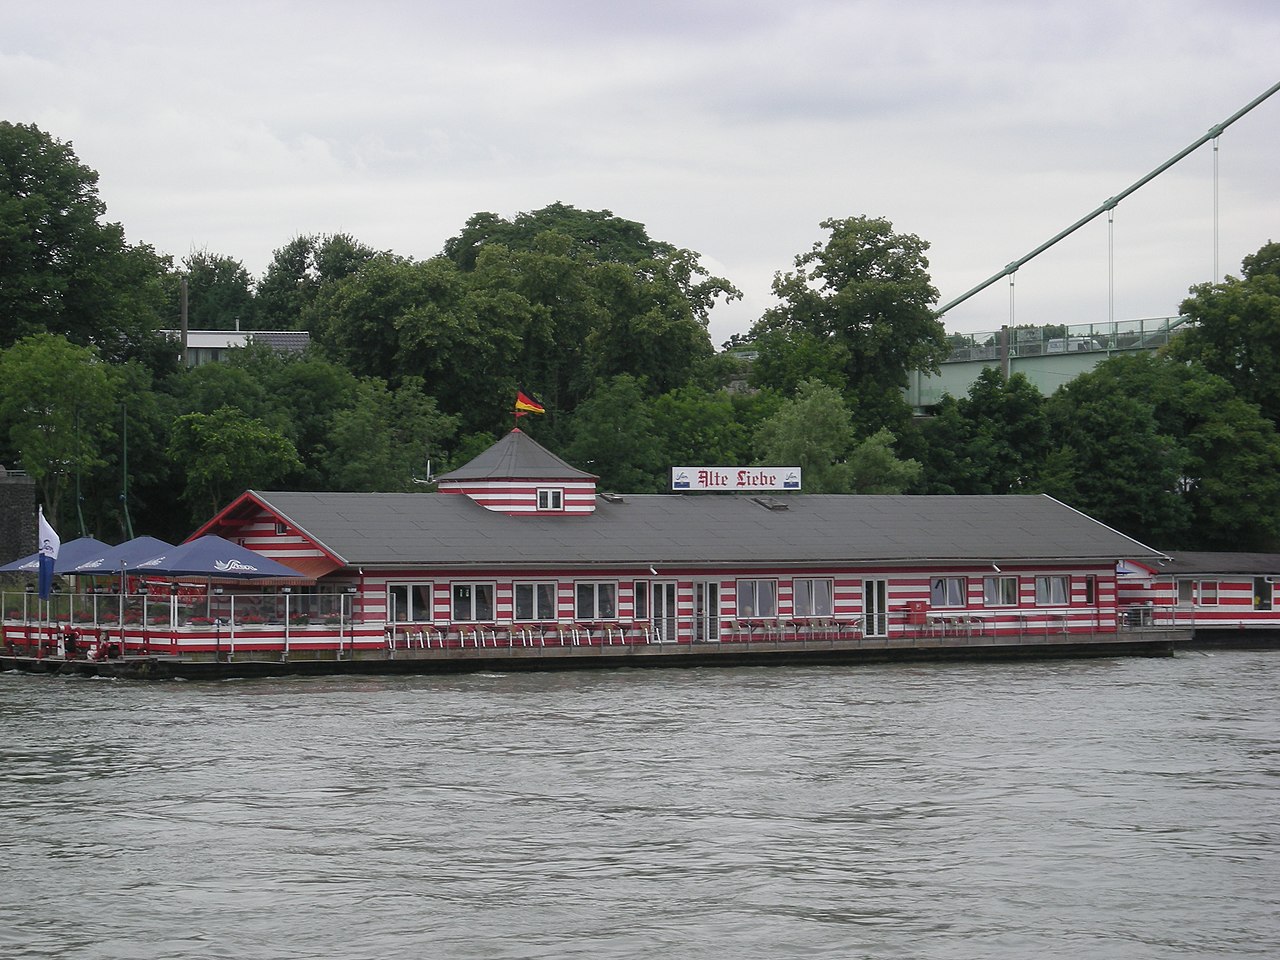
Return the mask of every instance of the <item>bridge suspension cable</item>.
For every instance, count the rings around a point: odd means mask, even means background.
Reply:
[[[1214,280],[1217,281],[1217,140],[1226,128],[1280,90],[1280,81],[1227,119],[1213,127],[1204,135],[1140,179],[1044,243],[970,290],[939,308],[936,315],[941,316],[1004,277],[1010,276],[1028,262],[1103,213],[1112,211],[1119,202],[1174,165],[1210,140],[1214,141],[1215,159],[1215,247]]]

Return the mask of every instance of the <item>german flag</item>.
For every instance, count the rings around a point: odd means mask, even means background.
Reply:
[[[545,407],[536,398],[522,390],[518,390],[514,407],[516,417],[523,416],[527,414],[545,414]]]

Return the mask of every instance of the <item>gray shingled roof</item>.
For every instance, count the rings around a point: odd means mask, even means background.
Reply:
[[[594,475],[573,467],[532,440],[517,427],[485,451],[458,469],[437,477],[438,481],[506,479],[529,480],[597,480]]]
[[[742,495],[628,495],[619,502],[598,499],[595,514],[578,516],[511,516],[487,510],[464,495],[253,491],[253,495],[350,565],[430,567],[434,566],[733,565],[874,562],[980,562],[1157,560],[1164,555],[1046,496],[881,496],[789,495],[775,499]],[[768,509],[767,502],[785,503],[788,509]]]
[[[306,331],[251,331],[250,336],[254,342],[266,345],[279,352],[300,352],[306,349],[310,344],[310,333]]]
[[[1280,554],[1260,553],[1198,552],[1176,551],[1169,554],[1172,559],[1159,567],[1160,572],[1176,574],[1234,574],[1273,575],[1280,574]]]

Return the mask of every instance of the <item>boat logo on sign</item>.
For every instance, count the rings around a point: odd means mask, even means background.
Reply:
[[[249,564],[244,563],[238,560],[233,559],[226,561],[214,561],[214,568],[220,571],[234,571],[257,572],[258,568]]]

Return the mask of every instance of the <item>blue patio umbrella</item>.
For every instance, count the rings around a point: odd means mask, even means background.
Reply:
[[[110,549],[109,545],[92,537],[82,537],[61,544],[54,566],[54,574],[75,574],[74,567],[94,554]],[[0,573],[18,572],[36,574],[39,567],[39,554],[35,553],[14,561],[0,567]]]
[[[287,578],[303,581],[314,580],[296,570],[223,538],[213,535],[208,535],[164,551],[147,559],[125,565],[126,572],[137,575],[176,576],[203,576],[215,579],[241,579],[245,580]]]
[[[68,572],[80,575],[108,575],[119,574],[122,568],[142,560],[148,559],[174,547],[171,543],[154,537],[142,536],[113,547],[103,546],[102,550],[85,557]]]

